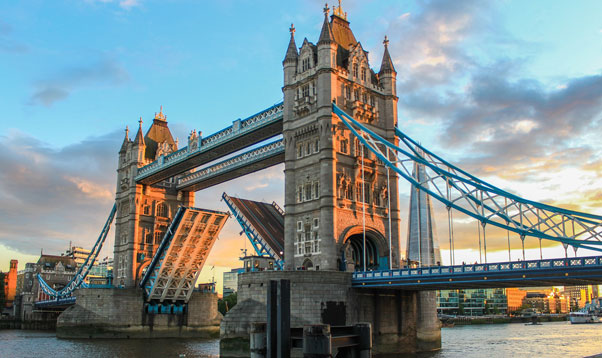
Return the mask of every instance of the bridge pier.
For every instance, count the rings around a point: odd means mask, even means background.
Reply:
[[[76,304],[65,310],[58,318],[56,331],[59,338],[163,338],[189,337],[202,338],[217,337],[221,315],[217,310],[217,293],[193,292],[187,308],[187,312],[179,315],[171,314],[153,314],[145,312],[142,289],[130,289],[80,289],[76,291]]]
[[[373,354],[389,354],[410,353],[437,350],[441,347],[440,325],[436,315],[436,297],[433,292],[401,291],[382,289],[351,288],[351,273],[334,271],[264,271],[239,274],[238,303],[223,319],[220,328],[220,356],[250,356],[249,341],[252,322],[266,322],[266,298],[270,280],[288,279],[291,283],[291,327],[301,327],[312,324],[329,324],[333,326],[352,325],[362,322],[370,322],[373,328]]]

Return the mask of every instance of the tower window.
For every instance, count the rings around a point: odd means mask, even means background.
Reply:
[[[347,139],[341,139],[339,142],[339,149],[341,153],[343,153],[347,154],[348,152],[348,150]]]
[[[345,87],[345,97],[346,99],[350,99],[351,95],[351,91],[350,87]]]
[[[308,97],[309,95],[309,85],[305,85],[303,86],[302,87],[302,93],[303,97]]]
[[[156,216],[163,217],[167,217],[167,205],[164,203],[159,203],[157,207],[157,209]]]
[[[297,231],[300,232],[303,230],[303,222],[301,221],[297,221]]]
[[[306,58],[302,60],[302,71],[306,71],[306,70],[310,69],[310,59],[308,58]]]
[[[306,143],[306,155],[310,155],[311,153],[311,143],[307,142],[309,143]]]
[[[318,153],[319,151],[319,139],[316,139],[314,142],[314,153]]]
[[[297,158],[302,158],[303,156],[303,144],[300,144],[298,145]]]
[[[366,68],[362,67],[361,72],[361,79],[362,81],[366,81]]]
[[[305,201],[312,200],[312,185],[308,183],[308,184],[305,185],[305,198],[303,199],[307,200]]]
[[[302,202],[303,200],[303,187],[301,184],[299,187],[298,185],[297,192],[298,202]]]
[[[317,199],[318,199],[320,195],[319,190],[319,182],[314,182],[314,198]]]
[[[355,63],[353,65],[353,77],[356,78],[358,77],[358,65],[359,64]]]
[[[368,102],[367,97],[367,95],[368,94],[364,93],[362,95],[362,101],[363,103],[367,103]]]
[[[359,91],[360,90],[356,89],[354,91],[354,100],[359,101],[360,99]]]
[[[370,105],[373,106],[375,105],[375,100],[374,96],[370,96]]]
[[[313,226],[316,230],[319,226],[319,218],[314,218],[313,221]]]

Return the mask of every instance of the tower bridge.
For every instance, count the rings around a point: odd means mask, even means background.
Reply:
[[[67,327],[65,335],[72,334],[93,319],[95,326],[116,335],[134,331],[126,321],[110,322],[124,312],[138,312],[129,317],[144,335],[181,333],[183,325],[195,332],[205,323],[216,321],[210,296],[200,296],[191,289],[228,214],[194,208],[194,192],[284,162],[284,210],[269,204],[254,204],[223,194],[224,199],[258,254],[273,257],[281,270],[243,273],[239,279],[239,304],[224,317],[220,327],[225,351],[248,340],[251,321],[265,320],[266,284],[273,279],[289,279],[292,283],[292,325],[315,323],[348,324],[367,321],[373,324],[375,352],[394,353],[439,349],[441,342],[433,289],[571,282],[599,282],[602,272],[600,257],[525,261],[520,264],[487,262],[487,228],[492,226],[518,234],[523,246],[526,237],[555,241],[567,247],[602,251],[602,216],[566,210],[522,199],[475,177],[430,152],[397,128],[396,72],[385,37],[381,66],[378,73],[370,66],[367,53],[353,34],[347,16],[340,6],[324,10],[324,21],[316,44],[306,39],[297,47],[294,25],[290,29],[290,38],[283,62],[283,101],[205,138],[201,132],[192,131],[184,148],[178,148],[161,109],[144,135],[141,120],[136,135],[130,140],[128,129],[120,150],[115,207],[114,290],[78,290],[75,306],[59,317],[59,327]],[[453,254],[453,211],[460,212],[477,220],[483,233],[484,263],[460,265],[442,266],[430,200],[443,202],[448,214],[450,250]],[[406,260],[402,262],[400,247],[399,177],[412,183]],[[269,216],[279,224],[267,228],[263,220]],[[160,314],[179,315],[178,324]],[[54,295],[63,298],[70,295],[77,285],[61,294]],[[109,303],[111,310],[98,308]]]

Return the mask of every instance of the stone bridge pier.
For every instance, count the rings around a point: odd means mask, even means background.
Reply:
[[[351,273],[327,271],[264,271],[243,273],[239,275],[238,293],[238,303],[223,319],[220,328],[220,356],[244,356],[249,354],[249,335],[252,322],[266,322],[266,313],[267,290],[270,280],[288,279],[291,283],[291,327],[300,327],[311,324],[328,324],[336,326],[351,325],[362,322],[368,322],[372,325],[374,354],[395,354],[437,350],[441,348],[440,324],[436,314],[436,297],[434,292],[379,290],[356,288],[351,287]]]

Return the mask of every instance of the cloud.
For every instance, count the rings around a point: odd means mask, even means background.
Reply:
[[[13,132],[8,135],[0,137],[0,165],[3,169],[0,173],[0,242],[13,250],[29,254],[36,254],[42,247],[45,251],[57,254],[65,250],[69,242],[89,247],[94,243],[105,221],[113,202],[117,153],[123,135],[118,132],[96,137],[90,137],[78,143],[60,148],[53,148],[34,138],[19,132]]]
[[[29,48],[25,45],[18,42],[10,38],[11,33],[12,34],[13,30],[12,26],[9,24],[0,20],[0,52],[19,54],[25,53],[29,51]]]
[[[39,81],[34,84],[34,91],[29,100],[29,104],[34,105],[42,105],[49,107],[55,103],[65,99],[73,92],[86,87],[109,86],[118,86],[127,82],[130,78],[129,74],[122,65],[112,60],[105,59],[88,66],[67,68],[55,75],[50,79]]]

